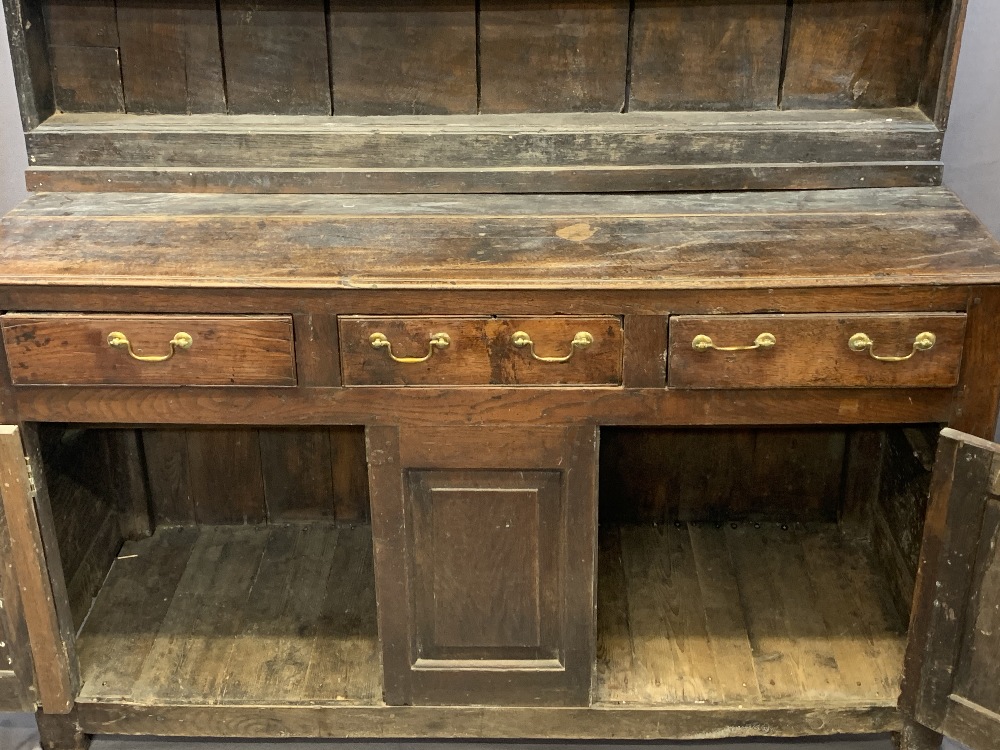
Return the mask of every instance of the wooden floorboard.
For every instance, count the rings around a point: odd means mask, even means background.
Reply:
[[[376,626],[371,538],[368,526],[299,525],[190,527],[158,530],[154,537],[127,544],[113,567],[78,640],[83,683],[80,702],[108,703],[124,701],[140,705],[309,705],[322,704],[374,705],[381,702],[381,677]]]
[[[906,627],[879,594],[877,576],[863,548],[844,539],[834,524],[740,524],[729,525],[685,524],[602,528],[598,589],[598,651],[594,702],[601,705],[789,706],[793,705],[894,706],[898,698]]]

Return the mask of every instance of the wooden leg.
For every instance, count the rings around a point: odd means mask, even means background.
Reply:
[[[88,750],[91,743],[91,735],[84,733],[78,724],[76,712],[64,715],[48,714],[38,711],[36,717],[42,750]]]
[[[896,750],[939,750],[942,744],[943,736],[917,723],[904,719],[903,731],[893,734],[893,743]]]

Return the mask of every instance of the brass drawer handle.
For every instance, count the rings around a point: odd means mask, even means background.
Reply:
[[[748,346],[743,346],[721,347],[715,345],[711,337],[704,335],[697,335],[692,342],[692,348],[697,351],[702,352],[711,350],[727,352],[743,351],[747,351],[759,349],[770,349],[776,345],[776,338],[773,334],[765,332],[757,336],[753,344]]]
[[[571,342],[571,350],[569,354],[561,357],[548,357],[540,356],[535,352],[534,343],[528,334],[523,331],[516,331],[512,337],[512,343],[519,348],[530,347],[531,356],[538,361],[549,363],[564,363],[570,360],[574,355],[578,349],[584,349],[590,347],[594,341],[593,335],[585,331],[577,332]]]
[[[886,362],[901,362],[909,360],[919,352],[931,350],[936,345],[936,335],[930,332],[922,332],[915,337],[911,352],[904,356],[888,356],[876,355],[873,350],[874,342],[868,335],[862,332],[854,335],[849,339],[848,345],[852,351],[860,353],[867,350],[870,356],[877,361]]]
[[[135,353],[127,336],[121,332],[115,331],[110,333],[107,338],[109,346],[116,348],[125,348],[131,358],[141,362],[155,363],[170,360],[178,349],[190,349],[193,344],[193,338],[189,333],[179,332],[169,341],[170,351],[167,355],[139,355]]]
[[[393,361],[404,364],[413,364],[426,362],[432,357],[436,349],[444,349],[449,347],[450,343],[450,336],[446,333],[436,333],[431,336],[427,355],[422,357],[398,357],[392,352],[391,343],[383,333],[378,332],[371,334],[369,339],[372,347],[376,349],[385,348]]]

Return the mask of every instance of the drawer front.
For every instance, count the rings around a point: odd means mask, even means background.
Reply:
[[[3,337],[14,385],[62,384],[78,385],[294,386],[296,381],[292,322],[290,316],[244,316],[34,315],[10,314],[2,318]]]
[[[675,388],[884,387],[949,387],[958,384],[966,321],[965,314],[943,313],[939,314],[829,314],[680,316],[670,317],[668,369],[668,386]]]
[[[344,385],[446,385],[467,386],[507,385],[620,385],[622,381],[623,334],[620,318],[607,316],[591,318],[570,317],[520,318],[471,318],[345,317],[340,319],[340,343],[342,355]]]

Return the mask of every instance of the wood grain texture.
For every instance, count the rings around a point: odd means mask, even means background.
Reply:
[[[778,108],[782,55],[782,44],[787,4],[781,0],[708,4],[693,4],[677,0],[636,0],[633,21],[629,110],[749,110]]]
[[[958,58],[969,0],[942,0],[935,5],[927,51],[928,61],[918,95],[918,105],[943,131],[948,125],[952,98],[956,79]]]
[[[45,21],[45,31],[48,41],[56,108],[65,111],[90,112],[125,112],[115,0],[52,0],[42,4]]]
[[[831,386],[840,387],[949,387],[958,384],[967,317],[959,313],[927,316],[810,315],[798,316],[740,316],[672,317],[670,321],[670,345],[668,353],[668,386],[676,388],[755,388]],[[716,347],[751,347],[762,333],[772,333],[777,343],[771,348],[732,352],[694,350],[692,343],[698,335],[708,335]],[[923,331],[933,333],[937,339],[932,349],[918,352],[906,362],[881,362],[872,356],[892,357],[907,356],[913,351],[915,338]],[[867,334],[874,344],[869,351],[854,352],[847,343],[858,332]]]
[[[963,385],[958,395],[958,402],[949,423],[951,427],[985,439],[993,439],[997,424],[997,415],[1000,410],[1000,382],[989,374],[995,372],[1000,364],[1000,353],[994,344],[996,315],[1000,315],[1000,295],[993,289],[976,290],[971,294],[968,306],[968,333],[963,359],[961,378]]]
[[[55,106],[51,67],[49,61],[43,8],[40,4],[26,0],[13,0],[3,3],[16,91],[23,130],[26,132],[34,128],[54,113]]]
[[[380,3],[375,9],[361,0],[333,0],[329,13],[332,76],[334,88],[334,115],[436,115],[473,113],[477,112],[477,77],[476,4],[474,0],[396,0]]]
[[[375,623],[370,534],[366,526],[353,529],[319,525],[161,529],[153,538],[129,543],[115,566],[79,639],[83,675],[82,702],[125,700],[198,704],[210,704],[370,705],[379,700],[380,679]],[[231,603],[229,609],[218,608],[221,598]]]
[[[480,109],[484,113],[558,112],[618,112],[624,108],[629,16],[629,7],[626,1],[567,0],[531,1],[481,0],[479,18]]]
[[[234,317],[212,316],[183,318],[167,316],[124,317],[112,316],[70,316],[56,315],[6,315],[0,323],[14,382],[20,385],[54,383],[76,384],[213,385],[295,385],[295,371],[291,321],[288,316]],[[191,348],[177,350],[167,362],[139,362],[122,349],[109,346],[108,337],[112,331],[124,332],[137,356],[164,356],[172,351],[171,341],[178,332],[188,333],[194,339]]]
[[[74,203],[93,206],[93,196],[67,197],[58,217],[31,214],[30,206],[7,216],[0,225],[0,245],[6,255],[0,285],[69,284],[192,287],[376,288],[439,289],[576,289],[597,290],[787,288],[914,284],[984,284],[1000,282],[1000,247],[978,220],[948,190],[888,190],[745,195],[735,204],[709,196],[584,198],[565,196],[522,197],[486,217],[463,209],[464,198],[444,216],[437,208],[405,196],[381,198],[359,213],[356,199],[345,216],[342,198],[284,196],[289,216],[275,196],[266,196],[267,214],[245,215],[256,203],[241,196],[218,198],[167,196],[157,201],[146,200],[118,220],[71,210]],[[584,223],[594,233],[586,239],[567,239],[559,234]],[[244,207],[232,215],[224,210],[235,201]],[[241,268],[239,280],[232,277],[233,267]],[[823,252],[803,253],[810,245]],[[482,198],[468,198],[470,208]]]
[[[667,429],[603,428],[602,435],[601,470],[601,519],[609,522],[659,524],[680,522],[783,521],[835,520],[840,503],[846,437],[842,430],[816,429]]]
[[[222,41],[225,57],[225,75],[228,109],[231,114],[331,114],[332,110],[325,13],[323,0],[222,0],[220,7]]]
[[[195,114],[227,111],[218,20],[215,1],[209,0],[187,0],[181,5],[167,7],[144,0],[117,0],[116,4],[125,105],[128,112],[143,114]]]
[[[40,466],[38,444],[28,446],[28,451],[22,444],[21,430],[14,426],[0,426],[0,494],[11,542],[11,550],[33,657],[39,701],[48,713],[65,714],[71,710],[78,685],[78,674],[72,634],[72,623],[58,549],[54,538],[46,486],[43,477],[36,475],[36,494],[31,493],[25,458],[26,454],[31,457],[33,465]],[[50,578],[48,565],[56,574]]]
[[[145,458],[145,465],[149,486],[150,500],[155,526],[179,526],[195,524],[196,518],[188,471],[187,432],[181,429],[146,429],[141,432]]]
[[[621,384],[622,375],[622,322],[616,318],[595,319],[574,317],[518,319],[474,318],[368,318],[340,317],[341,358],[345,385],[534,385]],[[430,357],[423,363],[398,363],[391,358],[422,358],[430,352],[429,340],[439,332],[447,334],[451,343],[445,348],[435,347]],[[516,347],[513,340],[516,332],[527,333],[534,345],[536,357],[572,357],[566,362],[543,362],[532,356],[531,347]],[[578,332],[591,333],[594,343],[582,349],[571,344]],[[390,342],[391,350],[372,347],[370,336],[381,332]]]
[[[333,471],[330,432],[322,429],[308,430],[263,430],[259,432],[261,461],[267,517],[270,522],[281,523],[306,520],[328,519],[333,520],[336,516],[332,487]]]
[[[645,705],[793,705],[815,701],[845,705],[895,706],[902,663],[904,625],[893,612],[885,612],[873,586],[877,573],[865,562],[863,553],[844,539],[833,525],[738,525],[736,529],[690,524],[655,526],[604,527],[598,584],[599,644],[595,699],[599,706]]]
[[[336,315],[319,315],[303,314],[293,316],[296,355],[297,383],[304,387],[336,387],[341,385],[341,371],[339,359],[339,334]]]
[[[924,52],[935,0],[805,0],[792,6],[790,39],[781,100],[783,107],[795,108],[908,106],[916,101],[925,65]]]
[[[189,431],[187,435],[188,475],[195,513],[199,523],[212,525],[221,524],[246,524],[263,523],[267,517],[261,452],[258,431],[243,429],[203,429]]]

